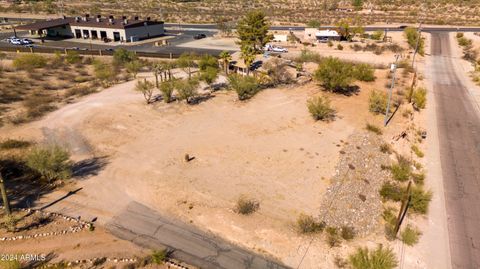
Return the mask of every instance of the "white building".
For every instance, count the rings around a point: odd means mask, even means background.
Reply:
[[[164,22],[153,21],[149,18],[142,20],[136,17],[130,19],[124,16],[117,19],[112,16],[103,19],[100,15],[94,18],[89,18],[91,17],[87,14],[82,17],[65,17],[57,19],[43,21],[31,24],[20,26],[16,29],[23,30],[29,30],[31,34],[52,37],[58,37],[92,39],[99,39],[107,41],[113,41],[132,42],[153,37],[164,35]]]
[[[341,39],[341,37],[337,31],[328,29],[326,30],[321,30],[315,33],[315,35],[316,39],[320,41],[339,40]]]

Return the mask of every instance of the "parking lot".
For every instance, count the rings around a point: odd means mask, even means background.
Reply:
[[[217,48],[208,48],[204,46],[182,46],[183,44],[195,41],[194,37],[199,34],[203,34],[208,38],[213,36],[216,32],[211,30],[206,31],[191,29],[180,29],[176,27],[175,29],[167,29],[166,36],[171,36],[168,40],[168,45],[160,46],[155,46],[155,40],[148,42],[141,42],[137,45],[129,43],[125,44],[115,43],[102,43],[97,41],[89,42],[85,40],[65,39],[57,40],[47,39],[43,42],[39,39],[28,38],[35,42],[32,44],[33,50],[47,51],[47,49],[59,50],[70,49],[82,51],[86,54],[90,51],[96,51],[91,53],[96,53],[100,50],[104,52],[113,51],[116,49],[121,48],[142,53],[164,55],[166,56],[171,55],[174,57],[185,52],[194,52],[198,54],[209,54],[216,55],[225,49]],[[14,36],[14,31],[9,31],[5,32],[0,32],[0,49],[11,51],[17,49],[24,51],[25,45],[14,44],[10,43],[7,39]],[[28,36],[28,32],[24,31],[17,31],[17,36],[20,40]]]

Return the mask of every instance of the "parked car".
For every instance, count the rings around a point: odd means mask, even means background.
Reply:
[[[281,47],[273,47],[272,50],[274,52],[278,52],[285,53],[289,51],[285,48]]]
[[[33,44],[34,42],[32,40],[25,38],[21,40],[22,44],[26,45],[29,44]]]
[[[14,45],[22,45],[22,44],[21,40],[17,39],[13,39],[9,42]]]
[[[109,51],[112,52],[115,50],[112,48],[106,48],[105,51]]]
[[[194,36],[194,39],[198,39],[196,40],[206,38],[206,35],[204,34],[198,34]]]

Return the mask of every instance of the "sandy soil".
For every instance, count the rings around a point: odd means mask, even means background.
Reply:
[[[258,251],[270,253],[292,266],[299,262],[309,239],[298,235],[292,226],[300,212],[315,216],[339,156],[337,144],[356,130],[364,128],[366,121],[381,125],[383,117],[368,113],[368,95],[373,88],[383,89],[386,79],[385,70],[377,72],[377,80],[374,84],[359,83],[360,93],[351,97],[328,94],[338,112],[337,119],[330,123],[313,122],[306,108],[306,99],[320,91],[314,83],[299,87],[265,90],[247,102],[238,102],[233,92],[218,92],[214,98],[195,106],[189,106],[182,103],[145,105],[141,95],[133,91],[134,81],[118,85],[53,112],[40,121],[14,129],[3,128],[2,136],[22,137],[40,140],[46,135],[61,143],[67,141],[75,159],[80,160],[97,156],[106,156],[108,163],[104,169],[87,180],[77,182],[84,190],[51,210],[72,210],[71,206],[80,204],[89,208],[90,217],[97,216],[103,224],[131,200],[135,200],[221,235],[229,240]],[[306,268],[314,268],[318,263],[333,264],[332,251],[347,254],[352,246],[326,251],[325,241],[315,241],[303,263]],[[260,201],[260,211],[252,216],[245,217],[235,214],[232,209],[237,198],[243,194]],[[389,138],[401,131],[405,119],[398,115],[384,135]],[[186,153],[196,158],[187,164],[183,160]],[[381,240],[368,238],[367,242]],[[360,239],[355,245],[366,242]]]
[[[188,42],[177,45],[177,47],[199,48],[206,49],[224,50],[229,51],[239,51],[240,49],[238,45],[236,43],[236,38],[211,37],[207,37],[205,38]]]

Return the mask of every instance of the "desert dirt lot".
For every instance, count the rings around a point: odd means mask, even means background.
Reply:
[[[300,262],[310,238],[298,235],[293,226],[299,213],[317,215],[325,192],[335,171],[342,144],[352,134],[364,129],[366,121],[381,126],[383,117],[372,115],[368,110],[368,97],[372,89],[385,89],[387,70],[378,70],[375,83],[357,83],[360,89],[358,94],[347,96],[328,94],[337,113],[337,119],[329,123],[314,122],[306,108],[306,99],[321,92],[315,83],[297,86],[264,90],[248,102],[239,102],[233,92],[217,92],[214,97],[198,105],[190,106],[182,103],[145,105],[141,95],[133,91],[135,81],[120,84],[55,111],[39,121],[18,127],[4,126],[1,137],[15,137],[66,144],[77,161],[99,157],[106,161],[99,170],[76,183],[83,191],[51,209],[74,212],[83,206],[90,216],[99,216],[99,223],[105,223],[130,201],[134,200],[220,235],[233,242],[279,258],[288,265],[295,266]],[[303,263],[306,268],[314,268],[319,264],[333,266],[333,253],[349,254],[353,247],[362,243],[385,241],[380,235],[376,234],[339,249],[330,249],[320,240],[314,241]],[[233,212],[235,201],[241,194],[260,201],[260,211],[246,218]],[[389,139],[401,130],[406,121],[399,112],[383,135]],[[193,161],[185,163],[184,154],[196,157]],[[403,78],[403,84],[408,84],[407,79]],[[150,78],[151,74],[140,74]]]

